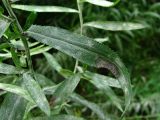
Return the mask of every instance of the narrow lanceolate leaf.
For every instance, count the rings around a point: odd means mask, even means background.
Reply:
[[[134,30],[141,29],[145,28],[145,26],[141,24],[137,23],[127,22],[123,22],[109,21],[92,21],[94,22],[89,22],[84,24],[84,26],[92,27],[105,30],[114,31],[119,31],[130,30]]]
[[[3,120],[23,120],[23,118],[25,111],[27,103],[27,101],[21,97],[15,94],[9,93],[8,93],[5,98],[0,108],[0,119]]]
[[[60,65],[53,56],[53,55],[50,54],[46,52],[45,51],[44,55],[46,58],[50,66],[54,67],[54,69],[58,72],[59,72],[63,69],[62,68]]]
[[[109,84],[108,84],[110,79],[110,82],[112,78],[109,78],[109,76],[107,81],[107,77],[105,78],[106,77],[98,74],[95,74],[90,72],[86,72],[85,75],[87,75],[88,78],[90,78],[89,82],[90,82],[100,90],[106,94],[117,107],[118,109],[119,107],[119,110],[123,111],[121,104],[121,100],[117,97],[113,90],[111,89]],[[116,85],[118,81],[119,80],[112,80],[112,83],[110,84],[114,85],[114,81]],[[119,87],[120,87],[120,86],[118,83]]]
[[[56,115],[48,117],[40,117],[34,118],[31,120],[85,120],[82,118],[70,115],[65,115],[61,114],[63,115]]]
[[[130,76],[127,70],[127,69],[121,61],[117,54],[115,53],[108,47],[95,41],[90,38],[76,34],[74,34],[66,30],[54,27],[48,26],[39,26],[33,25],[26,33],[31,37],[42,43],[46,44],[77,59],[80,61],[92,66],[99,68],[105,68],[110,70],[115,76],[118,79],[121,86],[125,94],[125,101],[126,109],[129,105],[131,100],[132,94],[131,96],[131,91]]]
[[[0,38],[1,38],[3,34],[7,29],[9,26],[11,22],[9,19],[6,19],[8,18],[1,15],[0,16]]]
[[[49,104],[44,94],[42,89],[41,89],[39,85],[33,78],[29,73],[24,73],[23,75],[24,83],[25,87],[31,96],[32,98],[36,103],[38,107],[48,115],[50,115],[50,109]]]
[[[0,63],[0,73],[5,74],[20,74],[24,72],[23,70],[20,70],[15,67],[14,66],[3,63]]]
[[[85,1],[92,4],[103,7],[110,7],[118,3],[120,0],[118,0],[115,2],[113,2],[105,0],[83,0],[81,1]]]
[[[98,117],[102,120],[110,120],[107,115],[107,117],[106,117],[102,109],[96,104],[88,101],[81,96],[77,94],[73,94],[70,96],[71,100],[72,100],[85,106],[86,107],[87,107],[93,111],[93,112],[97,114]]]
[[[33,99],[31,97],[28,92],[24,89],[18,86],[9,84],[0,83],[0,89],[10,92],[14,93],[24,98],[29,101],[34,103]]]
[[[61,103],[65,101],[66,99],[67,98],[71,95],[76,88],[80,80],[81,76],[80,74],[75,74],[77,75],[71,76],[71,77],[67,79],[59,85],[55,91],[54,95],[56,98],[56,102]]]
[[[40,12],[64,12],[73,13],[77,13],[78,11],[74,9],[64,7],[56,6],[43,6],[29,5],[20,5],[12,4],[12,6],[11,4],[12,8],[23,10],[27,11]]]

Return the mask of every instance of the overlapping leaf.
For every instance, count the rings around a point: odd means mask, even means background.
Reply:
[[[22,97],[23,97],[29,101],[32,102],[34,102],[28,92],[24,89],[18,86],[9,84],[1,83],[0,84],[0,89],[10,92],[14,93],[21,96]]]
[[[125,94],[125,99],[126,99],[125,103],[126,107],[128,107],[130,103],[131,99],[131,93],[130,76],[126,68],[121,61],[117,54],[115,53],[109,48],[108,47],[96,42],[90,38],[72,33],[66,30],[54,27],[48,26],[39,26],[33,25],[26,33],[31,37],[42,43],[46,44],[77,59],[80,61],[92,66],[99,68],[105,68],[110,70],[115,76],[119,81]]]

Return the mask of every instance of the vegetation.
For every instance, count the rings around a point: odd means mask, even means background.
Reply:
[[[0,112],[1,120],[117,120],[121,119],[126,120],[160,120],[160,104],[159,100],[160,96],[159,92],[160,86],[158,82],[160,78],[160,63],[158,58],[160,45],[159,41],[160,33],[160,3],[155,0],[148,1],[146,0],[133,0],[135,1],[119,0],[110,1],[104,0],[72,0],[68,1],[62,0],[57,1],[41,0],[29,0],[25,1],[17,0],[2,0],[0,3],[0,102]]]

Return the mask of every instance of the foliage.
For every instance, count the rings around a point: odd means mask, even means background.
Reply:
[[[38,1],[2,0],[0,8],[0,94],[2,103],[0,109],[0,115],[2,120],[26,120],[30,119],[41,120],[73,120],[112,120],[122,118],[126,120],[133,119],[145,119],[154,118],[158,120],[160,103],[156,100],[159,98],[159,90],[160,86],[157,84],[159,79],[159,60],[156,59],[159,54],[157,50],[160,46],[158,40],[160,30],[158,22],[160,18],[159,11],[160,6],[158,2],[149,2],[145,0],[138,1],[138,0],[133,1],[119,0],[112,1],[102,0],[80,0],[67,2],[62,0],[61,2],[55,1],[51,3],[48,1]]]

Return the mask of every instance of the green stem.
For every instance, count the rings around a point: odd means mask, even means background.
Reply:
[[[15,14],[14,13],[8,0],[2,0],[2,1],[8,12],[11,18],[12,17],[15,21],[20,34],[22,35],[20,36],[22,41],[25,48],[25,50],[27,58],[28,65],[31,72],[34,72],[32,64],[32,62],[29,49],[28,43],[26,39],[23,35],[24,32]]]
[[[82,36],[83,32],[83,19],[82,8],[81,4],[82,5],[79,0],[77,0],[77,5],[79,13],[80,27],[80,33]],[[79,63],[77,59],[75,65],[74,70],[74,72],[75,74]]]

